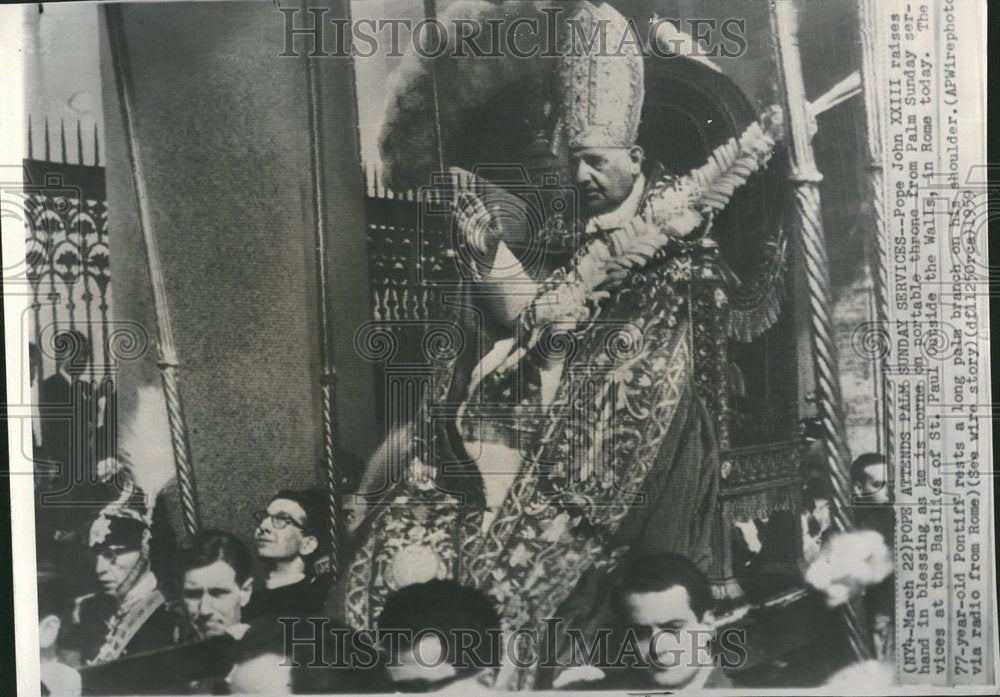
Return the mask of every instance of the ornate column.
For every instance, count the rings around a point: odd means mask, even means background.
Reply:
[[[337,464],[337,409],[336,396],[337,376],[333,352],[333,327],[330,291],[330,262],[326,234],[328,223],[327,199],[322,166],[322,137],[319,90],[315,58],[306,55],[304,59],[307,76],[308,113],[312,194],[314,225],[313,233],[315,246],[320,373],[318,380],[321,392],[322,462],[328,502],[328,536],[330,545],[327,571],[336,578],[339,570],[339,547],[341,527],[340,481]]]
[[[784,94],[786,139],[795,198],[795,216],[793,227],[803,250],[815,372],[817,416],[824,429],[824,443],[832,493],[835,499],[834,520],[839,530],[851,530],[853,525],[847,510],[850,505],[850,454],[847,450],[839,380],[837,352],[830,318],[831,296],[826,242],[822,224],[819,184],[823,177],[816,168],[811,142],[813,131],[813,113],[806,99],[797,34],[798,25],[797,4],[790,2],[774,2],[770,8],[773,34],[776,38],[777,65]],[[869,658],[872,654],[869,634],[862,607],[857,601],[846,604],[843,614],[848,641],[853,652],[860,658]]]

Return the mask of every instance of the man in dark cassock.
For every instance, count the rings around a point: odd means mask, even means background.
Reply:
[[[73,617],[75,639],[83,660],[89,664],[102,664],[127,656],[176,644],[185,634],[186,620],[182,607],[166,600],[150,564],[151,524],[143,496],[127,485],[120,498],[103,509],[90,526],[88,546],[94,558],[95,572],[102,591],[77,599]]]
[[[266,615],[286,617],[309,617],[322,615],[330,583],[329,577],[317,563],[327,551],[326,515],[327,499],[325,493],[317,489],[308,489],[303,491],[283,490],[274,495],[265,510],[255,516],[256,527],[254,535],[258,557],[265,569],[265,575],[260,584],[254,591],[242,614],[247,622]]]

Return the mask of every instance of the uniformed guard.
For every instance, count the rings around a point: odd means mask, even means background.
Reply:
[[[101,591],[77,599],[73,618],[81,659],[90,664],[106,663],[127,655],[169,646],[181,640],[185,626],[183,608],[167,601],[150,566],[151,513],[144,494],[127,482],[120,498],[102,509],[90,526],[88,541]]]

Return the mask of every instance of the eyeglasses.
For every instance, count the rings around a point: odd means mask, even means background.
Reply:
[[[265,519],[270,519],[272,527],[277,530],[284,529],[286,526],[291,525],[304,532],[307,528],[301,523],[300,523],[290,516],[284,513],[270,514],[266,512],[256,512],[253,515],[254,524],[258,527],[262,524]]]

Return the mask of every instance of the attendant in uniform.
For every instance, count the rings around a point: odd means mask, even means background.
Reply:
[[[854,496],[854,506],[852,510],[856,530],[873,530],[881,535],[887,546],[891,549],[895,541],[894,493],[886,459],[880,453],[864,453],[855,459],[851,467],[852,492]],[[895,611],[895,578],[890,575],[883,581],[867,589],[865,596],[866,613],[870,626],[877,658],[891,661],[895,654],[895,625],[893,619]]]
[[[41,438],[49,457],[62,466],[60,482],[67,485],[85,478],[93,464],[96,422],[91,385],[83,379],[90,369],[91,353],[89,342],[80,331],[63,331],[55,336],[53,343],[56,353],[55,359],[56,371],[40,383],[38,398],[42,413]],[[71,407],[71,416],[45,414],[47,409],[65,410]]]
[[[308,617],[321,615],[330,584],[329,576],[320,569],[317,563],[326,551],[327,498],[324,492],[314,489],[300,491],[283,490],[274,495],[264,511],[255,516],[256,528],[254,537],[258,556],[265,572],[264,577],[242,613],[248,622],[265,615],[283,617]]]
[[[88,562],[83,557],[87,526],[101,503],[94,503],[96,490],[91,478],[94,471],[96,434],[95,404],[91,384],[84,379],[90,369],[91,349],[85,336],[76,330],[57,333],[53,340],[56,371],[34,386],[38,420],[35,443],[36,542],[40,559],[59,568],[78,595],[91,589],[84,584],[87,576],[82,567]],[[33,353],[34,372],[41,370],[41,357],[37,349]]]
[[[181,640],[186,624],[183,608],[167,601],[150,566],[151,525],[143,495],[127,485],[120,499],[104,508],[90,526],[88,546],[95,558],[95,572],[102,591],[78,599],[74,613],[75,632],[83,661],[91,664],[102,664],[126,656],[172,645]]]
[[[90,379],[92,350],[87,338],[80,331],[72,330],[58,333],[54,339],[56,371],[36,385],[35,406],[38,422],[35,437],[36,542],[39,559],[58,568],[70,584],[73,594],[78,595],[92,590],[91,579],[84,553],[88,527],[94,516],[107,501],[118,495],[119,491],[107,476],[101,476],[96,465],[99,460],[112,454],[114,445],[114,391],[109,378],[95,388]],[[33,372],[40,371],[40,355],[36,347],[32,352]]]

